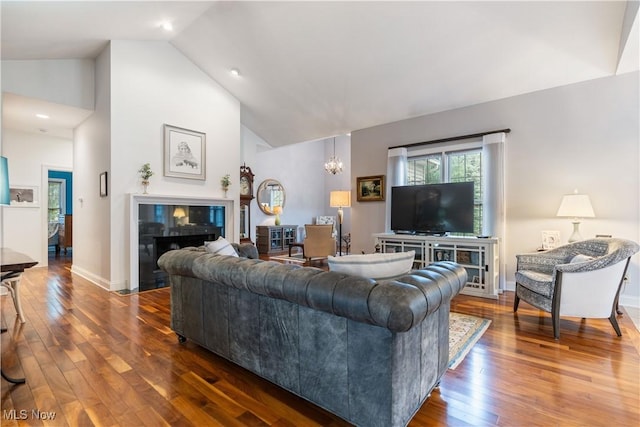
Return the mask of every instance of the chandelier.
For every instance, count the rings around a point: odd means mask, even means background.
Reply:
[[[341,160],[335,155],[335,136],[333,139],[333,156],[330,157],[329,161],[325,163],[324,167],[327,172],[333,175],[337,174],[342,173],[343,169],[343,164]]]

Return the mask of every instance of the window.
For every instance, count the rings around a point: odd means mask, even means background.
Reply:
[[[473,181],[475,190],[474,235],[481,235],[483,214],[482,197],[482,148],[473,148],[456,151],[441,151],[408,157],[407,180],[408,185],[415,185]]]
[[[434,184],[443,182],[442,153],[413,158],[408,159],[408,185]]]
[[[60,216],[65,213],[65,180],[50,179],[48,183],[48,223],[56,223],[60,221]]]

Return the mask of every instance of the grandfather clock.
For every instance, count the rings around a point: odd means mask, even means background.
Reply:
[[[250,223],[250,208],[251,202],[254,197],[253,190],[254,175],[251,170],[252,169],[244,164],[240,167],[240,179],[239,183],[240,187],[240,243],[252,243],[250,237],[250,232],[251,228]]]

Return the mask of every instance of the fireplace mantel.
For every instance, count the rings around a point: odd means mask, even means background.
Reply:
[[[127,285],[127,290],[134,290],[138,288],[139,282],[138,276],[139,272],[139,231],[138,227],[139,223],[139,206],[147,204],[162,205],[181,205],[204,206],[223,206],[225,209],[225,235],[233,241],[237,241],[235,234],[234,220],[235,216],[234,205],[234,200],[227,198],[210,198],[194,196],[163,195],[157,194],[149,194],[129,193],[129,234],[130,245],[129,252],[130,256],[129,275],[129,279]]]

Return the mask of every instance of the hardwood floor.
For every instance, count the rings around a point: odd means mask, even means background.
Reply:
[[[2,425],[103,426],[312,426],[345,426],[346,422],[189,342],[180,345],[169,327],[169,291],[163,289],[125,296],[103,290],[70,273],[68,262],[52,260],[49,268],[33,268],[22,279],[23,302],[27,323],[18,324],[10,297],[2,297],[2,320],[9,330],[2,335],[2,369],[11,376],[26,375],[25,385],[12,385],[2,379]],[[513,293],[507,292],[495,301],[459,295],[454,299],[451,310],[490,318],[493,323],[458,368],[445,374],[439,390],[435,391],[412,420],[409,426],[552,426],[640,426],[640,335],[626,314],[618,318],[623,335],[618,339],[607,320],[562,319],[560,341],[552,339],[550,318],[522,302],[517,315],[512,312]]]

